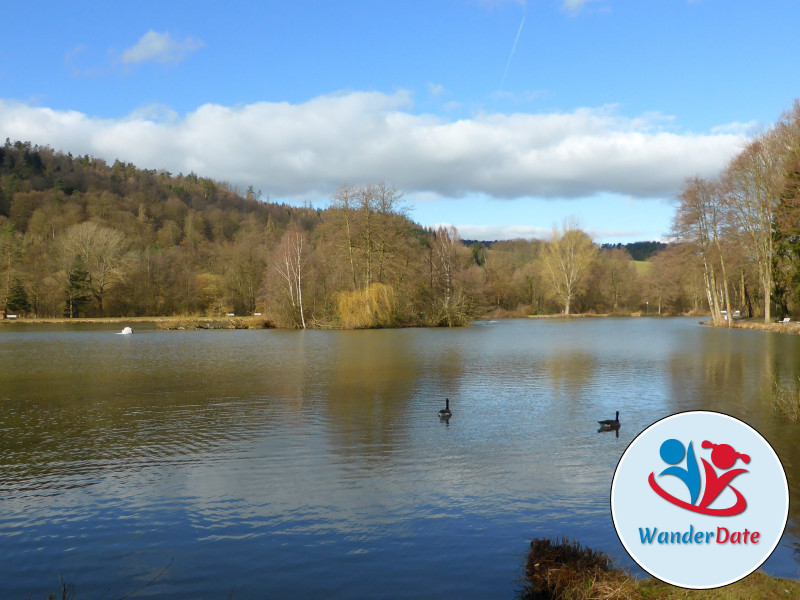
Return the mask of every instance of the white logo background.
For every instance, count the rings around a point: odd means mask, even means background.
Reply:
[[[734,582],[753,572],[768,558],[779,542],[788,519],[789,497],[786,476],[779,459],[772,448],[760,434],[748,425],[730,416],[715,412],[693,411],[670,416],[655,423],[638,435],[625,451],[619,462],[612,482],[611,501],[612,516],[618,536],[631,557],[644,569],[654,576],[672,585],[697,589],[720,587]],[[732,468],[743,468],[749,471],[734,478],[730,484],[741,492],[747,501],[747,508],[739,515],[726,517],[699,514],[674,505],[655,493],[648,483],[649,474],[654,472],[657,483],[670,494],[686,502],[690,500],[686,486],[675,476],[657,477],[668,466],[660,456],[660,445],[667,439],[677,439],[687,447],[692,441],[703,484],[706,476],[701,457],[711,464],[711,450],[700,447],[705,439],[715,444],[729,444],[738,452],[749,455],[751,461],[745,465],[740,459]],[[707,544],[705,535],[701,543],[642,543],[639,529],[686,533],[691,527],[694,533],[712,531],[714,535]],[[717,527],[724,527],[730,532],[759,532],[758,542],[745,544],[717,543]],[[708,508],[724,508],[732,506],[736,500],[733,492],[727,488]],[[724,471],[715,469],[720,476]]]

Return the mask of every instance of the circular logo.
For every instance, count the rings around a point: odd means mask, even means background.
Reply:
[[[672,415],[653,424],[637,436],[622,455],[615,472],[611,489],[611,511],[616,532],[629,555],[651,575],[670,584],[686,588],[705,589],[728,585],[752,573],[769,557],[779,542],[788,519],[789,495],[785,473],[778,457],[767,441],[754,429],[736,418],[716,412],[694,411]]]

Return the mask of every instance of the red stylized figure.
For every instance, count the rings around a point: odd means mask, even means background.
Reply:
[[[706,478],[705,491],[699,506],[704,508],[711,504],[736,476],[749,471],[745,469],[736,469],[726,472],[719,476],[714,469],[705,459],[701,459],[704,467]],[[706,439],[700,446],[705,449],[713,448],[711,455],[712,464],[720,469],[729,469],[734,465],[737,459],[741,459],[747,465],[750,461],[749,455],[736,452],[733,447],[727,444],[714,444]],[[738,514],[746,508],[746,501],[739,491],[731,485],[731,490],[736,494],[737,502],[731,509],[733,514]]]
[[[703,514],[718,516],[731,516],[740,514],[746,509],[747,503],[743,495],[729,483],[739,475],[749,471],[740,468],[731,470],[718,475],[713,466],[701,457],[705,473],[705,488],[703,496],[697,506],[674,497],[659,486],[655,480],[655,473],[651,473],[648,478],[649,485],[657,494],[669,502],[684,509]],[[712,448],[711,457],[712,464],[722,470],[730,469],[739,458],[747,465],[750,461],[749,455],[736,452],[734,448],[727,444],[715,444],[705,439],[701,446],[705,449]],[[728,486],[735,495],[736,501],[732,506],[725,508],[710,508],[709,506],[723,491]]]

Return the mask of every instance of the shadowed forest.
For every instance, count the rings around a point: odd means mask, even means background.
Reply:
[[[137,169],[134,165],[69,154],[19,141],[0,146],[0,306],[9,314],[34,317],[129,316],[260,314],[280,327],[355,328],[408,326],[460,326],[477,317],[541,314],[679,314],[711,312],[718,324],[735,311],[767,321],[792,313],[800,299],[800,112],[797,104],[777,124],[753,139],[715,180],[687,179],[680,195],[670,243],[644,242],[626,246],[598,246],[574,219],[566,219],[548,240],[462,241],[455,227],[424,228],[413,221],[400,191],[385,183],[340,186],[325,209],[303,208],[266,201],[251,187],[243,194],[230,185],[196,175]]]

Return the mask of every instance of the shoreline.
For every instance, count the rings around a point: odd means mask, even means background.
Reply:
[[[0,326],[17,324],[24,325],[73,324],[117,324],[121,325],[143,323],[154,324],[160,329],[266,329],[279,328],[266,317],[250,315],[244,316],[171,316],[101,317],[23,317],[12,319],[0,318]],[[694,316],[692,315],[666,315],[634,313],[577,313],[566,315],[560,313],[529,315],[507,311],[493,311],[470,321],[470,325],[478,321],[518,319],[566,319],[625,318],[664,318]],[[403,329],[408,327],[400,325],[392,328]],[[701,324],[712,324],[709,322],[701,322]]]
[[[796,321],[792,321],[787,323],[779,322],[774,322],[766,323],[762,321],[751,320],[736,320],[732,322],[730,326],[726,323],[720,325],[716,325],[711,321],[699,321],[698,324],[721,329],[735,329],[765,331],[775,333],[794,334],[800,334],[800,322]]]
[[[0,326],[16,324],[24,325],[73,324],[89,325],[96,324],[117,324],[121,325],[142,323],[155,324],[158,329],[269,329],[277,327],[265,317],[248,315],[246,316],[149,316],[127,317],[83,317],[77,318],[55,317],[23,317],[15,319],[0,319]],[[522,315],[514,313],[494,311],[470,322],[490,320],[521,319],[555,319],[650,318],[665,318],[695,316],[699,315],[666,315],[634,313],[578,313],[569,315],[557,314]],[[699,320],[699,325],[725,329],[753,330],[796,335],[800,334],[800,322],[792,321],[788,323],[778,322],[766,323],[754,320],[736,320],[729,327],[727,323],[717,326],[710,320]]]
[[[688,597],[710,600],[728,600],[732,598],[759,598],[767,600],[800,597],[800,580],[770,575],[759,569],[732,583],[718,588],[689,590],[669,584],[652,577],[641,579],[632,576],[625,570],[614,565],[609,556],[602,552],[583,546],[575,540],[566,539],[534,538],[527,553],[521,589],[518,598],[522,600],[585,600],[592,599],[615,600],[676,600]]]
[[[0,326],[15,324],[31,325],[64,324],[79,324],[83,325],[98,324],[126,324],[149,323],[155,324],[158,329],[266,329],[275,327],[266,318],[259,316],[163,316],[159,317],[108,317],[54,318],[50,317],[32,318],[4,319],[0,320]]]

